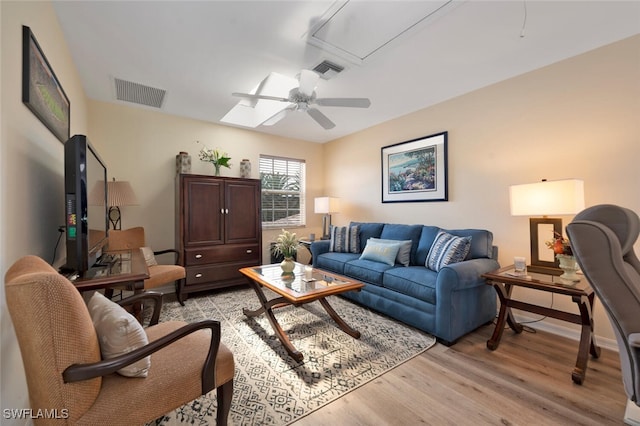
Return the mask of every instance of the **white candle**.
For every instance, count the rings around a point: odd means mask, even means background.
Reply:
[[[307,280],[311,280],[313,275],[313,270],[312,266],[307,265],[306,267],[305,265],[305,279]]]

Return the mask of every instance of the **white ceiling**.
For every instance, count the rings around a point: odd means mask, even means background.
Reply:
[[[625,38],[640,33],[640,1],[454,1],[421,21],[422,6],[433,6],[434,2],[360,1],[347,5],[361,7],[357,15],[321,26],[331,15],[345,5],[343,1],[54,1],[54,5],[88,98],[139,107],[132,103],[116,100],[114,82],[115,77],[167,91],[160,112],[217,123],[239,100],[230,93],[250,91],[272,71],[293,77],[303,68],[311,68],[325,58],[346,68],[331,80],[320,80],[317,91],[319,97],[369,97],[372,104],[370,109],[319,107],[337,126],[325,131],[306,114],[292,113],[272,127],[258,126],[255,131],[316,142],[326,142],[500,81]],[[386,31],[387,18],[397,16],[405,26],[413,26],[360,61],[329,46],[308,43],[309,31],[322,27],[321,36],[332,40],[332,27],[349,43],[359,45],[368,53],[373,39]]]

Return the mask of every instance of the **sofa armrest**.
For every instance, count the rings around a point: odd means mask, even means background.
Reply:
[[[437,293],[455,291],[475,287],[481,285],[485,285],[485,281],[480,275],[499,269],[500,265],[495,259],[479,258],[477,259],[472,259],[448,265],[444,267],[438,272],[436,284]]]
[[[315,241],[311,244],[311,248],[312,258],[315,265],[315,261],[319,255],[329,252],[330,244],[330,240],[317,240],[319,241]]]

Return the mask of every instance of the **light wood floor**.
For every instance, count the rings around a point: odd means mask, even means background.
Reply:
[[[496,351],[489,351],[485,345],[493,330],[493,326],[485,326],[450,347],[438,344],[424,353],[341,398],[297,421],[294,426],[317,425],[539,425],[622,425],[626,401],[621,376],[618,353],[603,349],[600,359],[590,359],[585,381],[582,386],[574,384],[571,379],[571,372],[575,364],[577,349],[576,341],[543,332],[515,334],[510,330],[505,330],[500,346]]]

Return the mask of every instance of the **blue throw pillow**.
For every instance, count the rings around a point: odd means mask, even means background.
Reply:
[[[352,253],[359,253],[360,251],[359,226],[353,226],[344,226],[342,227],[332,226],[330,232],[330,238],[331,236],[329,251],[333,252]]]
[[[364,249],[360,259],[373,261],[394,266],[396,257],[402,243],[383,243],[369,239]]]
[[[412,240],[398,240],[384,239],[370,238],[370,242],[371,240],[382,243],[389,243],[394,244],[401,243],[400,248],[397,254],[396,263],[402,264],[404,266],[409,266],[410,262],[410,258],[412,245]]]
[[[430,269],[437,272],[443,267],[447,265],[463,261],[469,252],[471,244],[471,237],[458,237],[442,231],[439,231],[430,249],[425,266]]]

